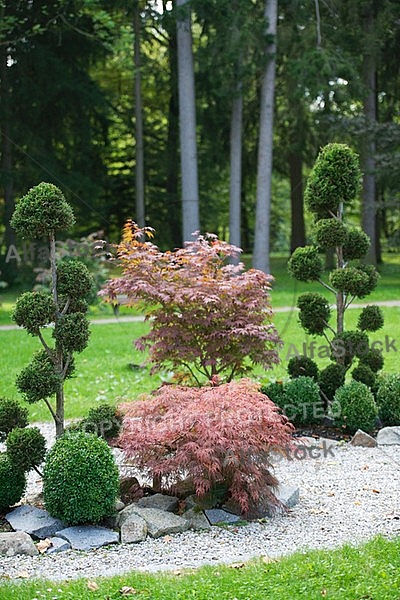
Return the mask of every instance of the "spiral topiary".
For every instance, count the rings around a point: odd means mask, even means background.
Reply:
[[[68,525],[76,525],[84,523],[97,523],[114,512],[115,502],[119,489],[119,474],[110,448],[102,438],[81,432],[70,432],[58,439],[48,453],[43,474],[43,495],[46,508],[53,517],[60,519]]]
[[[298,247],[291,256],[288,263],[288,269],[290,274],[299,281],[313,281],[317,280],[321,277],[324,267],[322,259],[316,247],[310,246]]]
[[[5,513],[8,508],[19,502],[25,490],[26,484],[26,478],[23,470],[15,467],[9,459],[6,453],[0,453],[0,514]]]
[[[385,425],[391,426],[394,425],[400,425],[400,374],[396,373],[396,374],[385,375],[379,383],[376,397],[379,410],[379,415]]]
[[[372,332],[380,329],[383,327],[384,321],[383,313],[380,307],[375,305],[369,305],[363,308],[359,316],[357,324],[357,328],[363,331],[368,331]]]
[[[358,429],[368,432],[372,431],[375,425],[378,411],[373,395],[370,389],[363,383],[353,380],[353,381],[341,387],[335,392],[334,403],[340,407],[340,412],[335,419],[337,425],[342,427],[351,433],[353,433]]]
[[[16,401],[12,399],[0,398],[0,442],[4,441],[9,433],[16,427],[23,428],[28,425],[28,409],[22,406]]]
[[[322,335],[330,318],[331,313],[329,303],[321,294],[317,293],[308,292],[299,296],[297,302],[297,306],[299,309],[299,320],[304,330],[312,335]]]
[[[46,450],[46,441],[39,428],[35,427],[30,428],[14,428],[8,435],[6,440],[7,454],[11,462],[16,468],[26,472],[38,467],[44,461]]]
[[[305,376],[310,377],[317,381],[319,376],[319,370],[317,364],[310,357],[299,355],[301,356],[295,356],[290,359],[288,363],[287,369],[288,373],[291,378],[295,378],[301,376]]]

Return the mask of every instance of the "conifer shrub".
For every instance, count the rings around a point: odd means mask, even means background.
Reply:
[[[320,390],[326,406],[332,401],[333,401],[336,390],[344,384],[345,380],[346,370],[345,366],[338,363],[334,363],[332,362],[319,372],[319,382]]]
[[[328,301],[318,293],[307,292],[300,295],[297,301],[297,306],[299,309],[299,321],[305,331],[312,335],[321,335],[327,326],[331,313],[330,307]]]
[[[385,425],[389,426],[396,425],[400,425],[400,373],[386,375],[380,379],[376,399],[379,409],[379,415]]]
[[[0,398],[0,442],[4,442],[7,436],[11,430],[17,427],[22,428],[26,427],[28,424],[28,409],[15,400],[6,398]]]
[[[371,332],[376,331],[382,328],[384,324],[384,319],[382,311],[380,307],[375,305],[369,305],[363,308],[359,316],[357,324],[357,328],[362,331],[369,331]]]
[[[296,426],[308,425],[319,422],[321,418],[322,405],[319,391],[319,387],[316,381],[312,377],[300,376],[286,383],[284,387],[284,400],[285,404],[283,408],[286,415]]]
[[[367,365],[375,374],[382,369],[384,364],[384,359],[382,353],[382,351],[374,348],[370,348],[367,353],[361,356],[359,360],[361,364]]]
[[[280,408],[283,409],[284,405],[284,384],[281,382],[271,382],[266,385],[261,386],[260,391],[264,394],[275,404]]]
[[[354,380],[349,383],[339,388],[335,393],[334,402],[340,409],[335,419],[336,423],[350,433],[354,433],[359,429],[368,432],[372,431],[375,426],[378,413],[378,409],[371,391],[365,384]]]
[[[116,407],[109,404],[104,403],[90,409],[89,409],[87,417],[84,418],[68,426],[67,431],[82,431],[87,433],[91,433],[103,438],[108,441],[117,437],[120,432],[122,424],[122,416],[119,412]]]
[[[166,385],[160,388],[153,396],[121,405],[120,409],[124,415],[123,428],[118,442],[127,457],[133,460],[139,469],[160,483],[160,490],[168,491],[184,479],[189,478],[193,481],[197,496],[201,499],[215,489],[226,487],[228,499],[237,504],[243,515],[254,514],[263,505],[275,506],[277,502],[272,490],[278,482],[271,472],[270,450],[292,446],[291,435],[293,427],[270,399],[263,394],[256,383],[245,379],[215,386],[206,386],[199,388]]]
[[[119,491],[119,474],[111,450],[104,440],[94,435],[81,432],[70,432],[57,439],[54,445],[47,454],[43,476],[43,495],[46,508],[53,517],[58,518],[68,525],[76,525],[84,523],[97,523],[114,512],[116,498]]]
[[[288,268],[291,275],[295,278],[301,281],[317,281],[321,276],[324,268],[322,259],[320,255],[317,247],[308,246],[306,247],[298,247],[293,253],[288,262]]]
[[[25,490],[26,484],[26,479],[24,470],[15,467],[8,457],[7,453],[0,453],[0,514],[4,513],[10,507],[19,502]]]
[[[38,427],[30,427],[28,428],[14,428],[8,435],[6,440],[7,454],[11,463],[18,469],[27,472],[40,466],[44,460],[46,452],[46,441]]]
[[[315,361],[310,358],[306,356],[301,355],[299,356],[295,356],[290,359],[287,367],[288,373],[291,378],[294,378],[302,376],[310,377],[317,381],[319,376],[319,371],[318,366]]]
[[[368,365],[360,363],[359,365],[354,368],[351,374],[352,378],[357,381],[362,382],[370,388],[373,393],[376,387],[376,375]]]

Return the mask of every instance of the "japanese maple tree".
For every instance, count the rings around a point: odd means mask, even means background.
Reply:
[[[151,228],[139,228],[133,221],[128,221],[125,227],[122,241],[117,248],[117,256],[122,266],[123,275],[108,282],[101,293],[107,301],[117,304],[121,295],[126,297],[129,305],[141,304],[151,325],[151,331],[137,340],[134,345],[141,350],[148,350],[154,371],[164,366],[188,374],[198,385],[202,380],[219,380],[220,375],[229,382],[234,377],[248,373],[254,364],[259,364],[266,370],[279,361],[277,349],[281,343],[277,331],[273,325],[269,294],[272,277],[254,269],[245,271],[242,263],[235,265],[229,263],[229,259],[238,256],[240,249],[220,240],[213,234],[198,235],[182,249],[164,252],[147,239],[153,235]]]
[[[278,483],[271,471],[270,451],[291,448],[293,426],[272,401],[259,390],[259,386],[247,378],[217,386],[207,385],[199,388],[167,385],[161,387],[154,395],[120,405],[120,410],[124,414],[123,427],[118,443],[125,453],[142,472],[160,483],[160,490],[169,491],[186,477],[192,480],[197,495],[200,499],[219,484],[224,484],[227,493],[224,500],[228,499],[236,504],[243,515],[259,515],[279,504],[273,492]]]

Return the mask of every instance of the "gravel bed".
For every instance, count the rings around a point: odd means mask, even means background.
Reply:
[[[334,448],[334,455],[316,460],[282,460],[274,466],[279,482],[300,487],[300,502],[288,514],[270,519],[262,523],[254,522],[244,526],[214,527],[208,532],[187,532],[154,540],[149,538],[138,544],[109,546],[88,552],[68,551],[48,556],[2,558],[0,565],[0,578],[14,579],[24,577],[58,580],[119,574],[132,570],[149,571],[172,570],[248,560],[262,555],[272,559],[298,550],[332,548],[347,543],[356,544],[367,540],[378,534],[391,537],[400,535],[400,446],[372,448],[356,448],[344,443]],[[40,490],[40,482],[37,475],[30,473],[27,494]],[[50,440],[51,426],[41,425],[41,429]]]

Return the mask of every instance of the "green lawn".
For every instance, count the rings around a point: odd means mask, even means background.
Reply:
[[[185,574],[180,570],[175,574],[164,573],[155,575],[132,573],[123,576],[90,580],[99,587],[95,591],[89,590],[87,578],[70,582],[28,581],[13,583],[7,582],[0,584],[0,600],[61,600],[73,598],[81,600],[116,600],[124,597],[157,600],[295,600],[299,599],[310,600],[330,599],[335,600],[400,600],[400,537],[391,542],[379,537],[360,547],[345,546],[333,551],[315,551],[295,554],[277,561],[259,560],[245,564],[239,563],[234,567],[219,566],[202,568]],[[126,596],[122,593],[125,586]]]

